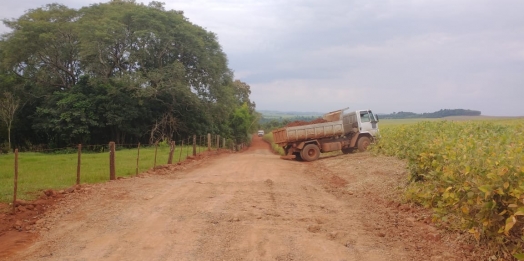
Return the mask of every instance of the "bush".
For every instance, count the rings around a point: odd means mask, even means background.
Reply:
[[[9,144],[6,142],[2,143],[0,143],[0,154],[6,154],[10,152]]]

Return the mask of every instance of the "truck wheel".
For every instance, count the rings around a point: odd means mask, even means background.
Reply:
[[[359,138],[357,146],[359,151],[362,152],[366,151],[368,147],[371,142],[370,138],[366,136],[364,136]]]
[[[317,145],[315,144],[307,144],[303,149],[300,154],[301,154],[302,159],[306,161],[313,161],[318,159],[320,155],[320,151]]]

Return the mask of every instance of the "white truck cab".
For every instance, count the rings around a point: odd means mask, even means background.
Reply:
[[[372,137],[376,137],[379,133],[378,124],[378,117],[375,113],[374,115],[371,110],[359,110],[355,111],[352,111],[343,115],[343,121],[345,129],[353,129],[353,132],[357,133],[369,133]]]

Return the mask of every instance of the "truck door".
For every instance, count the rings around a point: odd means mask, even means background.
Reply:
[[[361,133],[368,132],[372,135],[374,136],[377,134],[378,130],[378,124],[377,120],[371,111],[360,111],[360,131]]]

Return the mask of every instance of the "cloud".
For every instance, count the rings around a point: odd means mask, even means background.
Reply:
[[[6,19],[10,20],[19,18],[21,16],[27,11],[31,9],[35,9],[43,7],[48,4],[55,3],[62,4],[71,8],[76,8],[76,9],[96,3],[100,1],[80,0],[68,0],[67,3],[65,1],[61,3],[56,1],[37,0],[33,0],[15,1],[4,0],[0,5],[0,19]],[[0,35],[9,31],[9,29],[2,23],[0,23]]]
[[[524,8],[524,1],[516,0],[397,0],[393,1],[343,0],[316,1],[312,0],[265,1],[245,0],[172,0],[166,2],[166,9],[183,10],[190,21],[216,33],[236,77],[252,86],[252,98],[260,109],[300,110],[324,112],[349,106],[354,109],[370,108],[380,112],[406,111],[429,112],[445,108],[460,108],[481,110],[486,115],[524,115],[524,103],[520,102],[524,94],[524,17],[521,13]],[[47,2],[40,0],[4,3],[0,12],[2,18],[22,15],[24,10],[41,6]],[[88,5],[96,1],[77,0],[66,5],[76,8]]]

